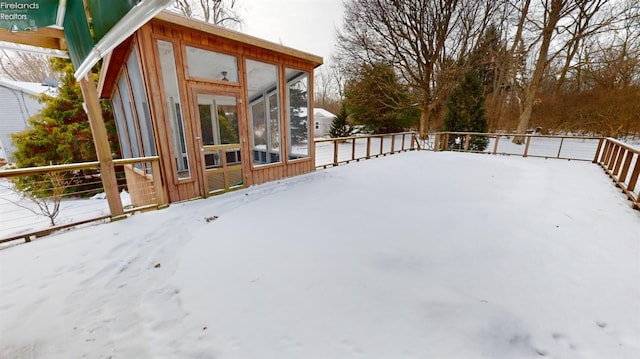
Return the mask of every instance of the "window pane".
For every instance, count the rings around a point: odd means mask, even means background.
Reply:
[[[308,87],[308,73],[301,71],[290,69],[286,69],[287,83],[287,93],[288,119],[287,123],[288,127],[287,131],[289,136],[288,159],[304,158],[310,156],[309,143],[310,134],[308,116],[309,110]]]
[[[250,60],[246,60],[247,74],[247,89],[249,100],[249,112],[251,117],[253,162],[256,165],[280,162],[281,154],[280,141],[281,143],[280,124],[280,110],[278,90],[278,75],[277,66]]]
[[[124,115],[126,123],[127,133],[129,140],[131,148],[131,153],[132,157],[141,157],[140,144],[138,140],[137,133],[131,100],[131,97],[127,81],[125,76],[121,76],[118,82],[118,88],[121,95],[122,107],[124,111]]]
[[[120,92],[116,90],[112,99],[112,106],[116,123],[122,156],[124,158],[132,158],[127,131],[124,113],[122,108],[122,104],[120,96]]]
[[[173,142],[173,148],[175,161],[179,178],[186,178],[190,177],[190,173],[187,149],[185,139],[184,125],[181,110],[180,98],[175,60],[174,52],[172,43],[166,41],[158,40],[158,45],[161,68],[166,98],[166,104],[169,116],[170,116],[171,134]]]
[[[139,124],[140,136],[142,142],[143,156],[155,156],[156,154],[155,144],[148,105],[141,72],[139,65],[137,52],[135,48],[134,48],[127,62],[127,69],[129,76],[129,81],[132,89],[136,112]]]
[[[211,51],[187,46],[186,50],[188,70],[190,76],[197,77],[219,81],[228,81],[238,83],[238,74],[236,57]]]

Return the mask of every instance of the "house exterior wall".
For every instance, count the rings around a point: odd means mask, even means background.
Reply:
[[[2,110],[0,113],[0,146],[3,148],[0,151],[0,157],[6,154],[6,159],[10,161],[15,160],[12,154],[15,150],[11,140],[11,134],[23,131],[28,125],[28,119],[36,114],[42,107],[42,106],[32,94],[28,92],[4,85],[0,82],[0,103],[2,103]]]

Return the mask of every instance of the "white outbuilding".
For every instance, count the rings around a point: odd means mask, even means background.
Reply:
[[[328,136],[331,126],[331,124],[336,115],[324,109],[320,108],[314,108],[314,136],[319,137]]]

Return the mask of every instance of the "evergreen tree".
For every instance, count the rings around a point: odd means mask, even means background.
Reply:
[[[343,104],[340,112],[331,122],[329,134],[331,138],[337,138],[348,137],[354,134],[355,130],[352,126],[348,124],[348,114],[345,105]]]
[[[46,94],[40,96],[39,101],[45,104],[44,108],[37,114],[28,120],[29,124],[28,128],[21,132],[12,135],[12,142],[16,149],[14,153],[17,167],[22,168],[93,161],[97,159],[88,117],[83,108],[83,99],[80,87],[75,79],[73,66],[68,59],[51,58],[52,66],[61,76],[57,97]],[[83,171],[82,174],[67,174],[65,186],[69,192],[87,190],[82,186],[82,182],[100,182],[90,178],[95,176],[95,171]],[[109,106],[103,102],[103,114],[113,153],[119,154],[119,144],[115,122]],[[48,180],[33,178],[22,178],[15,181],[17,189],[27,191],[33,188],[35,182],[41,183],[46,189]],[[50,191],[40,188],[41,195],[45,195]]]
[[[289,114],[290,136],[291,143],[294,145],[307,143],[309,139],[308,120],[308,108],[307,89],[296,86],[289,86],[290,98]]]
[[[384,63],[377,63],[372,65],[364,64],[353,79],[347,82],[345,89],[345,105],[356,123],[364,125],[375,133],[385,133],[398,132],[418,124],[421,112],[414,106],[415,102],[406,86],[401,83],[392,66]]]
[[[488,130],[488,126],[485,115],[484,106],[483,86],[475,71],[471,71],[466,73],[462,81],[454,88],[450,94],[446,104],[446,111],[444,119],[444,131],[457,132],[475,132],[484,133]],[[486,147],[489,141],[487,137],[472,136],[469,145],[469,151],[483,151]],[[448,145],[450,149],[461,146],[461,144],[457,144],[454,136],[450,136]]]

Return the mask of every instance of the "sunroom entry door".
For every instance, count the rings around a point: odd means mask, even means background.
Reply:
[[[204,94],[198,94],[198,109],[201,132],[201,148],[203,156],[203,166],[205,191],[207,195],[219,193],[238,188],[243,187],[242,161],[238,127],[238,102],[235,96]]]

